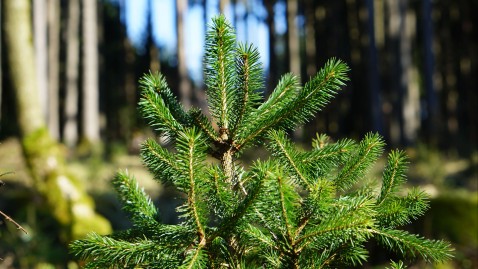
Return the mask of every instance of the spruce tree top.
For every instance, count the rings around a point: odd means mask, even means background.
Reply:
[[[143,143],[141,153],[144,163],[159,182],[173,186],[184,194],[182,205],[177,208],[180,218],[177,225],[162,224],[159,212],[151,200],[127,172],[119,173],[113,182],[121,200],[133,223],[133,228],[106,236],[93,234],[86,239],[75,241],[71,246],[72,253],[87,261],[87,268],[341,268],[363,264],[369,254],[363,245],[373,238],[385,247],[400,254],[407,260],[419,257],[431,262],[445,261],[451,257],[451,249],[446,242],[425,239],[396,228],[422,215],[428,207],[426,194],[414,188],[404,196],[398,194],[405,180],[406,156],[402,151],[391,151],[382,178],[382,186],[378,191],[358,185],[383,151],[384,142],[378,134],[369,134],[359,143],[346,139],[332,143],[326,135],[317,136],[310,151],[300,151],[287,137],[286,132],[308,121],[330,101],[347,79],[348,68],[341,60],[332,59],[302,88],[296,75],[284,74],[268,98],[263,100],[263,73],[257,49],[247,44],[237,44],[233,29],[224,17],[214,18],[207,35],[205,62],[205,72],[210,119],[198,109],[185,110],[168,87],[163,76],[159,74],[147,74],[140,80],[142,96],[138,107],[153,129],[174,144],[174,150],[168,150],[151,138]],[[237,159],[243,149],[265,144],[272,156],[267,160],[257,160],[248,170]],[[207,162],[207,156],[214,156],[220,162]],[[392,267],[399,268],[404,264],[392,262]]]

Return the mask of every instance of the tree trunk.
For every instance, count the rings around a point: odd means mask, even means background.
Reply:
[[[249,26],[249,17],[252,13],[251,6],[249,2],[249,0],[242,0],[245,10],[244,15],[242,19],[243,20],[244,34],[245,40],[248,41],[250,40],[249,33],[250,35]]]
[[[230,3],[229,2],[231,1],[227,0],[220,0],[219,3],[219,10],[220,14],[226,14],[225,11],[226,13],[226,8],[228,7]]]
[[[371,107],[370,112],[371,113],[370,117],[372,120],[372,125],[373,131],[383,134],[381,110],[380,76],[378,66],[377,51],[375,37],[375,31],[374,27],[375,23],[374,0],[366,0],[366,4],[368,13],[368,19],[367,23],[369,44],[368,47],[368,64],[368,74],[370,106]]]
[[[300,42],[298,30],[296,22],[297,17],[298,13],[298,0],[287,0],[287,28],[288,34],[289,70],[291,72],[295,75],[300,76],[301,72],[300,67]]]
[[[160,53],[159,49],[156,44],[153,37],[153,22],[154,18],[152,13],[154,9],[153,8],[152,0],[148,0],[148,9],[147,14],[148,12],[147,21],[147,37],[146,46],[148,50],[150,62],[149,63],[149,70],[154,73],[159,72],[160,72],[161,68],[160,61]]]
[[[272,92],[277,82],[278,75],[277,72],[277,63],[278,65],[276,50],[275,51],[276,40],[275,21],[274,23],[275,14],[274,10],[275,0],[265,0],[264,3],[267,11],[267,15],[266,22],[268,26],[269,32],[269,73],[267,83],[267,90],[266,95]]]
[[[386,11],[388,19],[387,20],[388,26],[387,28],[389,49],[388,53],[390,56],[390,61],[389,65],[390,69],[389,79],[388,83],[390,88],[390,99],[393,100],[391,104],[393,109],[390,118],[390,138],[392,146],[401,144],[403,136],[403,118],[401,113],[403,110],[402,98],[404,91],[403,87],[397,79],[401,77],[402,71],[400,61],[400,32],[403,31],[403,17],[401,13],[399,1],[393,0],[387,0],[385,3]]]
[[[35,54],[32,45],[32,35],[30,25],[30,6],[28,0],[11,0],[7,1],[3,1],[5,18],[5,30],[6,44],[8,52],[8,58],[13,87],[16,94],[16,103],[18,114],[18,124],[22,134],[25,137],[33,133],[44,126],[44,119],[42,116],[40,101],[37,97],[40,86],[37,82],[38,77],[34,65]]]
[[[413,144],[416,142],[418,135],[418,131],[420,128],[420,97],[418,81],[418,72],[416,66],[414,66],[412,56],[412,40],[415,35],[416,23],[416,17],[413,11],[407,11],[408,1],[404,0],[402,8],[404,24],[403,29],[401,32],[400,45],[400,59],[402,71],[402,75],[400,83],[405,91],[403,102],[403,110],[402,112],[404,120],[404,124],[402,128],[404,128],[404,138],[402,139],[405,145]]]
[[[389,32],[391,40],[394,70],[391,77],[398,80],[392,86],[398,94],[397,98],[396,113],[398,117],[399,140],[400,144],[405,145],[411,144],[416,140],[418,129],[420,125],[419,111],[420,107],[419,96],[419,91],[416,77],[416,68],[414,68],[412,61],[412,50],[411,46],[413,33],[415,25],[414,16],[407,12],[408,0],[402,0],[398,1],[392,0],[388,0],[387,3],[389,15]],[[396,131],[391,130],[392,140]]]
[[[289,72],[292,72],[294,75],[299,76],[301,75],[300,60],[300,41],[298,29],[296,22],[298,13],[298,0],[287,0],[287,10],[286,8],[287,16],[287,20],[288,54]],[[300,140],[303,138],[304,130],[302,125],[295,130],[293,134],[295,138]]]
[[[153,43],[152,42],[149,46],[149,55],[150,59],[149,68],[151,72],[155,73],[156,72],[160,72],[161,70],[160,59],[160,52],[158,47]]]
[[[59,140],[60,135],[59,126],[59,65],[60,43],[60,0],[48,0],[48,68],[48,96],[47,123],[50,134],[53,139]]]
[[[94,0],[83,0],[83,38],[84,42],[83,47],[83,127],[83,135],[87,142],[94,144],[100,141],[99,102],[98,53],[97,17],[97,2]]]
[[[36,81],[36,71],[34,63],[34,50],[32,42],[32,33],[30,17],[30,0],[11,0],[2,2],[5,6],[5,26],[6,42],[12,85],[14,89],[19,128],[22,136],[22,147],[35,190],[41,195],[45,202],[41,206],[47,209],[63,228],[59,232],[66,243],[72,239],[83,237],[90,231],[95,231],[101,233],[110,233],[111,227],[107,220],[94,212],[94,201],[87,194],[82,183],[70,174],[65,166],[61,148],[48,134],[41,112],[40,103],[38,99],[38,85]]]
[[[234,27],[235,28],[237,29],[238,24],[237,7],[237,0],[231,0],[231,12],[232,20]]]
[[[184,15],[187,11],[187,0],[176,0],[176,23],[177,45],[178,65],[179,85],[180,99],[185,108],[189,108],[191,105],[192,91],[187,70],[186,54],[184,33]]]
[[[78,80],[79,72],[79,57],[80,51],[79,40],[80,6],[79,0],[70,0],[68,3],[68,15],[66,33],[67,38],[66,43],[67,43],[66,62],[66,85],[65,108],[65,122],[63,131],[64,141],[69,148],[74,147],[78,141],[78,101],[79,91],[78,87],[79,78]]]
[[[306,0],[305,3],[305,31],[306,35],[305,38],[306,60],[306,73],[308,77],[313,77],[317,72],[316,52],[315,39],[315,9],[314,0]]]
[[[437,98],[433,79],[435,75],[435,67],[434,69],[435,61],[433,51],[433,34],[432,7],[432,0],[422,0],[423,23],[422,21],[423,29],[423,34],[424,74],[424,85],[426,96],[426,117],[424,122],[426,126],[425,132],[429,142],[433,142],[431,137],[436,137],[435,132],[437,131],[435,127],[438,123],[437,114]]]
[[[38,97],[40,101],[41,108],[40,115],[46,119],[47,115],[48,107],[48,83],[47,40],[48,33],[47,32],[47,0],[33,0],[34,37],[35,55],[36,75],[36,79],[38,87]]]

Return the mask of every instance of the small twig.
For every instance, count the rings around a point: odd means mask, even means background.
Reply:
[[[7,220],[13,223],[17,228],[17,229],[21,230],[26,234],[28,234],[28,232],[19,224],[10,217],[4,213],[0,210],[0,215],[1,215]],[[5,175],[8,174],[13,174],[13,172],[8,172],[0,174],[0,177]],[[6,184],[4,182],[0,180],[0,187],[4,185]]]
[[[2,177],[2,176],[10,174],[14,174],[14,172],[7,172],[0,174],[0,177]]]
[[[4,172],[6,173],[1,173],[0,176],[1,177],[5,175],[12,174],[14,173],[12,172]],[[1,179],[0,182],[0,187],[4,186],[5,185],[5,181],[4,183]]]
[[[0,210],[0,214],[7,220],[11,222],[16,226],[17,226],[17,229],[21,230],[26,234],[28,234],[28,232],[19,224],[10,217],[1,211]]]

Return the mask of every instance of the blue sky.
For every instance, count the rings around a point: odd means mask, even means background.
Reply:
[[[185,18],[186,42],[186,54],[188,65],[188,69],[192,78],[197,81],[202,80],[202,61],[204,41],[204,31],[203,10],[200,5],[190,5]],[[156,43],[165,49],[160,52],[164,55],[169,55],[174,54],[176,50],[175,23],[175,0],[152,0],[152,19],[153,37]],[[141,45],[146,27],[148,0],[125,0],[123,10],[124,20],[126,27],[128,36],[137,47],[141,47]],[[267,68],[268,62],[268,29],[264,23],[259,21],[251,15],[247,23],[241,20],[236,27],[238,40],[241,42],[249,42],[258,47],[264,67]],[[212,16],[218,13],[218,5],[216,1],[208,1],[208,15],[209,21]],[[248,9],[253,9],[256,14],[265,18],[265,11],[261,4],[252,2]],[[248,8],[242,5],[238,5],[236,11],[239,14],[244,14]],[[226,15],[232,22],[231,10],[230,8],[226,11]],[[276,27],[281,28],[280,22]]]

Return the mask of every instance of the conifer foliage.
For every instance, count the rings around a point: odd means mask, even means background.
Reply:
[[[316,76],[302,87],[294,74],[284,75],[266,101],[262,98],[263,75],[257,49],[250,45],[236,43],[234,31],[223,16],[214,18],[207,35],[205,70],[210,119],[199,109],[185,110],[167,86],[165,78],[160,74],[146,74],[140,81],[142,95],[139,105],[140,111],[153,129],[173,145],[173,150],[166,149],[152,138],[142,144],[141,155],[144,163],[159,182],[173,187],[184,194],[180,198],[183,202],[177,209],[180,216],[176,225],[162,223],[160,213],[146,193],[139,187],[134,178],[126,172],[119,173],[114,179],[114,186],[133,224],[131,229],[104,236],[92,234],[88,238],[71,243],[71,252],[86,262],[88,268],[342,268],[362,264],[370,255],[364,246],[367,241],[375,240],[384,247],[398,253],[406,259],[421,258],[431,262],[439,262],[451,258],[451,249],[446,242],[425,239],[397,228],[421,216],[428,207],[427,196],[416,188],[403,195],[401,187],[405,180],[407,159],[403,151],[391,151],[383,173],[381,189],[376,190],[357,184],[381,155],[384,148],[383,138],[376,134],[368,134],[359,143],[346,138],[333,143],[326,135],[320,135],[314,140],[312,150],[302,151],[287,136],[287,132],[306,122],[316,115],[344,85],[348,68],[341,60],[330,59]],[[270,153],[270,159],[256,161],[246,169],[239,159],[244,149],[264,144]],[[210,161],[208,155],[216,158],[218,162]]]

